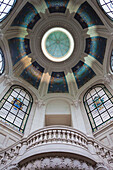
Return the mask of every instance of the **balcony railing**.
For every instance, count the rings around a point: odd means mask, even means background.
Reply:
[[[88,147],[88,142],[86,136],[80,132],[68,127],[67,128],[65,127],[59,126],[61,127],[57,126],[51,126],[53,127],[48,127],[41,130],[35,132],[28,137],[27,144],[27,149],[29,149],[37,145],[37,146],[39,145],[50,144],[57,143],[68,144],[84,147],[86,150]]]
[[[46,127],[38,130],[29,135],[27,138],[24,138],[13,145],[1,151],[0,152],[0,169],[6,169],[12,162],[14,163],[16,162],[17,163],[23,159],[24,159],[28,158],[25,156],[33,156],[29,154],[31,153],[40,154],[41,152],[41,150],[49,152],[48,149],[48,148],[52,148],[54,152],[55,147],[58,146],[57,148],[57,152],[62,152],[62,150],[60,150],[64,146],[65,152],[71,153],[75,150],[78,149],[77,151],[80,156],[79,150],[84,151],[83,153],[89,153],[89,155],[93,155],[94,161],[99,160],[104,160],[105,163],[109,165],[113,163],[113,150],[101,144],[91,137],[87,137],[86,135],[79,131],[70,127],[60,126],[52,126],[50,127]],[[16,159],[18,157],[21,159]],[[36,150],[36,153],[33,151]],[[87,155],[83,155],[81,156],[85,156]],[[30,151],[32,150],[33,152]],[[60,147],[61,146],[62,146],[61,148]],[[71,147],[71,151],[70,149]]]

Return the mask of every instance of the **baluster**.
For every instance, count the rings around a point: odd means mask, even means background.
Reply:
[[[43,141],[44,139],[43,143],[46,144],[47,142],[47,131],[45,131],[44,134],[44,138]]]
[[[33,136],[32,141],[32,146],[35,146],[36,144],[36,138],[37,137]]]
[[[74,132],[71,132],[71,141],[73,145],[74,143]]]
[[[48,139],[47,143],[51,143],[52,137],[52,130],[50,130],[49,129],[48,134],[49,132]]]
[[[82,140],[82,146],[85,147],[85,138],[83,136],[81,142]]]
[[[19,153],[20,147],[21,149],[21,144],[18,144],[15,148],[15,152],[14,153],[16,157]]]
[[[70,143],[71,143],[70,138],[70,131],[67,131],[67,142]]]
[[[84,143],[86,148],[88,148],[88,142],[85,138]]]
[[[81,137],[82,136],[78,135],[78,144],[81,145]]]
[[[29,143],[29,148],[30,148],[32,144],[32,140],[30,138]]]
[[[66,131],[64,130],[62,130],[62,142],[65,143],[66,143]]]
[[[4,151],[3,156],[1,159],[1,164],[6,164],[7,160],[7,153],[5,152]]]
[[[96,153],[99,154],[100,154],[100,149],[98,145],[98,144],[95,145]]]
[[[57,140],[56,131],[57,130],[53,130],[52,142],[55,142]]]
[[[79,142],[79,137],[77,133],[76,135],[76,143],[78,146]]]
[[[58,143],[62,142],[61,141],[61,130],[58,130]]]
[[[104,148],[100,148],[101,154],[102,157],[105,158],[105,153]]]
[[[36,142],[35,140],[37,146],[39,143],[40,134],[38,134],[40,133],[36,134]]]
[[[9,149],[8,155],[9,159],[12,159],[14,156],[14,151],[15,151],[12,147],[10,151]]]
[[[42,144],[43,138],[43,133],[42,132],[40,133],[39,142],[38,140],[39,145]]]

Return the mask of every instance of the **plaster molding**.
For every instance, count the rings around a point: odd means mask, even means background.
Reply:
[[[100,162],[99,161],[96,165],[96,166],[95,170],[111,170],[109,169],[108,169],[104,163]]]
[[[5,169],[8,170],[20,170],[19,165],[17,164],[9,164],[11,165],[7,168]]]
[[[94,170],[94,167],[90,164],[84,161],[79,160],[74,158],[69,157],[65,157],[56,156],[52,157],[42,157],[42,158],[30,161],[20,167],[21,170],[29,170],[33,168],[34,169],[40,169],[44,170],[48,169],[53,170],[59,169],[59,170],[63,169],[66,170],[70,170],[74,169],[78,170],[82,169],[81,170],[83,169],[88,170]]]

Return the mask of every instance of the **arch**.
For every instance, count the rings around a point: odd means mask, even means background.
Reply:
[[[2,0],[2,2],[0,2],[0,22],[4,20],[8,15],[9,13],[13,8],[16,2],[16,0],[9,0],[11,1],[7,0]]]
[[[60,125],[71,126],[71,114],[70,107],[69,103],[65,100],[58,98],[60,99],[53,99],[47,103],[46,108],[45,121],[45,125],[47,126],[56,125]]]
[[[113,20],[113,2],[110,0],[111,1],[105,0],[97,0],[97,2],[105,14],[112,20]]]
[[[0,117],[2,121],[23,133],[27,122],[32,105],[33,101],[33,99],[31,95],[26,89],[21,86],[17,85],[14,85],[10,87],[10,88],[1,100],[0,107]]]
[[[85,94],[83,100],[86,111],[92,128],[93,132],[97,130],[113,118],[113,97],[112,95],[108,90],[103,84],[98,84],[96,85],[91,87]]]
[[[3,52],[1,48],[0,49],[0,75],[2,75],[4,71],[5,67],[5,60]]]

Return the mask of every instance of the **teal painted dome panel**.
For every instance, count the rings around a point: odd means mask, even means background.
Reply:
[[[65,56],[68,52],[70,48],[70,41],[67,35],[61,31],[57,31],[53,32],[47,37],[46,42],[46,49],[49,54],[53,57],[58,58]]]

